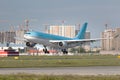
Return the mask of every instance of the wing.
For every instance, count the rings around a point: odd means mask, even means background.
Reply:
[[[94,39],[82,39],[78,40],[80,39],[74,40],[51,40],[48,42],[53,43],[65,42],[68,43],[79,43],[77,42],[81,43],[92,42],[99,41],[103,39],[106,39],[104,38],[98,38]]]

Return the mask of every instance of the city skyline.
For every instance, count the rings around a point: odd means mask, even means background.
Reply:
[[[120,1],[118,0],[102,0],[98,1],[94,0],[72,0],[35,0],[19,0],[21,1],[15,0],[0,0],[0,12],[1,10],[0,17],[0,30],[5,30],[9,28],[10,26],[14,26],[16,27],[22,24],[24,24],[24,20],[27,19],[30,21],[29,24],[30,28],[35,30],[42,31],[45,29],[44,25],[48,25],[57,24],[59,25],[63,23],[62,22],[64,19],[64,24],[68,24],[73,25],[78,24],[82,25],[84,22],[88,22],[88,28],[87,30],[91,32],[91,37],[100,37],[100,33],[105,30],[105,24],[108,24],[108,26],[113,28],[118,27],[120,26],[120,22],[119,24],[120,18],[119,19],[120,10],[119,12],[120,5]]]

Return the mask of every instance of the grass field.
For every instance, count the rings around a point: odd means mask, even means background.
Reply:
[[[95,76],[83,76],[73,75],[75,76],[71,75],[39,75],[25,74],[12,74],[8,75],[0,75],[0,80],[120,80],[120,76],[118,75],[110,75],[106,76],[105,74],[105,76],[101,75]]]
[[[0,60],[0,68],[26,68],[24,67],[28,68],[29,66],[29,68],[34,67],[34,68],[41,67],[73,67],[88,66],[120,66],[120,59],[118,58],[116,57],[118,56],[108,55],[81,55],[77,56],[19,56],[18,59],[15,59],[15,57],[1,57]]]

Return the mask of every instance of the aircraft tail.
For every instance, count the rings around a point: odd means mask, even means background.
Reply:
[[[87,28],[87,24],[89,23],[86,23],[88,22],[84,23],[82,27],[78,33],[75,37],[75,39],[84,39],[85,37],[85,33]]]

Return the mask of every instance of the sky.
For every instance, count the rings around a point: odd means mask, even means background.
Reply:
[[[80,24],[81,26],[86,22],[88,22],[88,28],[87,30],[91,32],[91,37],[94,38],[99,38],[101,33],[102,32],[103,32],[105,28],[105,24],[108,24],[108,28],[109,27],[113,29],[117,27],[120,27],[120,0],[0,0],[0,30],[6,30],[10,28],[10,26],[15,26],[17,29],[18,25],[24,24],[25,19],[28,19],[29,21],[29,25],[31,29],[39,31],[43,31],[45,28],[46,23],[47,25],[62,24],[62,21],[64,21],[64,24],[67,25],[71,25]]]

